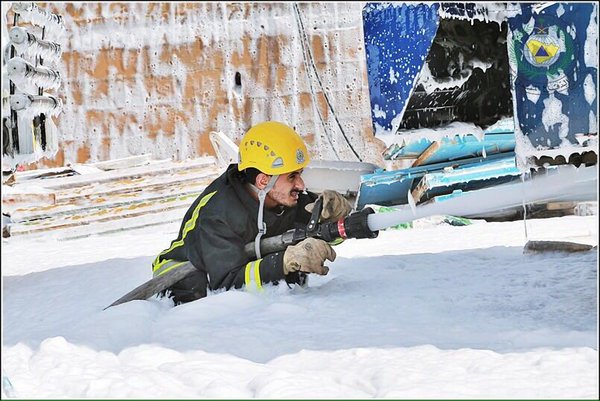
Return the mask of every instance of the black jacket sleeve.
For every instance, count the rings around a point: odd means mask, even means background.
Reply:
[[[196,231],[193,239],[195,243],[190,243],[188,247],[188,259],[196,266],[204,266],[209,276],[209,286],[212,291],[220,288],[240,288],[246,283],[245,276],[247,264],[254,260],[248,257],[244,250],[246,243],[244,239],[222,219],[217,216],[204,216]],[[259,266],[259,276],[262,283],[278,281],[284,278],[283,267],[283,255],[281,251],[264,257]]]

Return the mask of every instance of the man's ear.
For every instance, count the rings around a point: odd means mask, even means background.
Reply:
[[[270,177],[269,175],[263,173],[259,173],[256,178],[256,182],[255,186],[260,190],[264,189],[268,185]]]

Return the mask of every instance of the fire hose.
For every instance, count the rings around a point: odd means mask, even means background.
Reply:
[[[290,245],[294,245],[309,237],[317,238],[329,242],[339,239],[351,239],[374,238],[378,236],[379,231],[369,229],[369,216],[375,212],[370,206],[333,222],[318,223],[318,221],[322,208],[322,197],[319,197],[315,203],[309,222],[306,227],[291,229],[280,235],[265,238],[260,241],[261,254],[268,254],[284,250]],[[192,264],[188,263],[149,280],[123,296],[104,309],[134,300],[145,300],[169,287],[197,270]],[[249,242],[244,249],[249,258],[256,257],[255,242]]]

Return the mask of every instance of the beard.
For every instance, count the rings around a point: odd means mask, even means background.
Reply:
[[[266,195],[269,197],[279,205],[281,206],[292,207],[296,206],[298,202],[299,194],[304,191],[296,189],[292,189],[291,191],[280,191],[273,189]]]

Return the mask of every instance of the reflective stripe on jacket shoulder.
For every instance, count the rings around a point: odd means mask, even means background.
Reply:
[[[173,262],[182,262],[169,259],[161,261],[160,258],[174,249],[183,245],[186,237],[189,232],[195,228],[199,215],[200,211],[216,193],[218,191],[214,191],[202,197],[202,198],[194,210],[190,219],[185,222],[181,239],[173,242],[170,247],[159,254],[154,261],[152,267],[154,277],[163,274],[167,271],[177,267]]]

